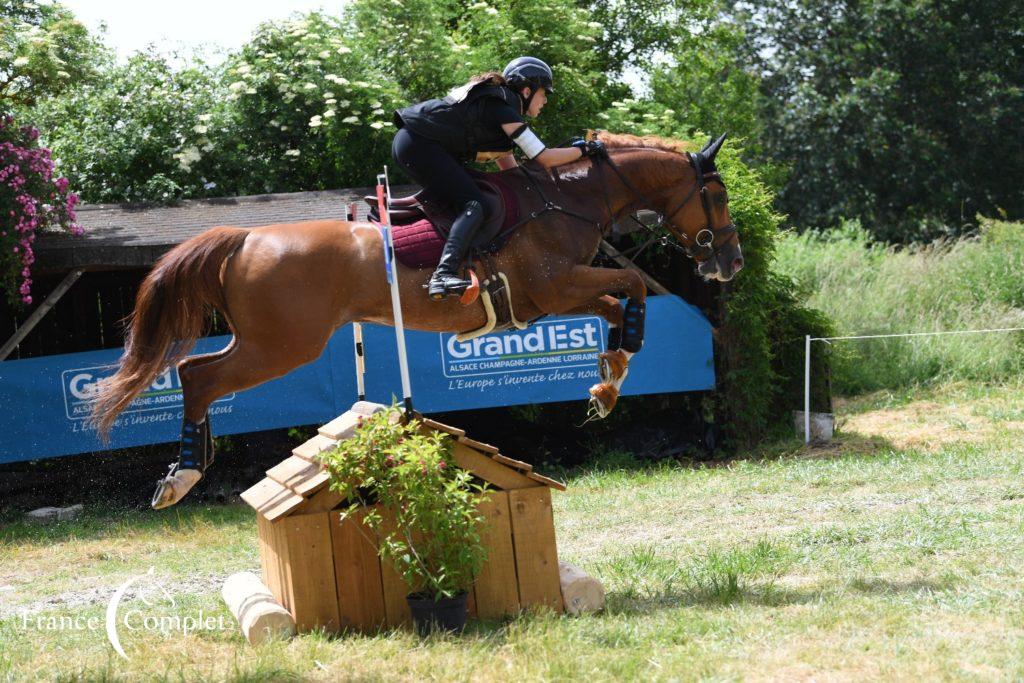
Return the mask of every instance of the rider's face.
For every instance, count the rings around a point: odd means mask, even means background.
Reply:
[[[545,105],[547,101],[547,92],[542,87],[536,94],[530,102],[530,106],[526,113],[527,116],[534,117],[538,116],[541,110]],[[532,89],[527,87],[522,90],[524,96],[529,99]]]

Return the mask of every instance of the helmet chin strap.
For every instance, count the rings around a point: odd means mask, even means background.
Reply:
[[[527,115],[532,101],[537,92],[538,88],[537,88],[530,84],[531,93],[528,97],[524,98],[520,92],[520,97],[523,102],[523,116]]]

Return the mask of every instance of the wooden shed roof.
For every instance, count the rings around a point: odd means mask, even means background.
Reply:
[[[335,447],[342,441],[352,436],[360,418],[384,409],[383,405],[358,401],[351,409],[320,428],[316,436],[294,449],[291,456],[266,472],[267,476],[242,494],[243,500],[269,520],[273,521],[294,514],[306,514],[332,510],[343,502],[340,495],[328,488],[329,474],[317,457],[319,453]],[[468,438],[463,430],[428,419],[417,413],[416,417],[426,428],[447,433],[454,437],[453,458],[455,464],[499,490],[509,490],[543,486],[565,490],[564,484],[534,472],[530,464],[502,455],[496,447]]]
[[[215,226],[255,227],[264,225],[328,219],[344,219],[347,204],[359,202],[359,217],[364,217],[368,208],[361,200],[364,195],[373,194],[373,187],[189,200],[182,200],[170,205],[138,204],[82,204],[77,210],[78,223],[86,230],[80,238],[61,233],[43,233],[38,239],[39,266],[49,270],[76,268],[97,269],[150,266],[164,253],[174,246]],[[417,191],[415,185],[392,186],[393,196],[403,196]]]

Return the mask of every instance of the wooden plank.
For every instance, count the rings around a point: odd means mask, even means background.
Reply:
[[[286,565],[290,582],[292,606],[290,610],[295,618],[297,629],[302,632],[322,627],[331,632],[338,631],[340,623],[333,554],[331,546],[331,525],[328,512],[305,515],[295,515],[282,520],[279,528],[287,537]]]
[[[511,458],[510,458],[499,453],[496,453],[490,456],[493,460],[516,469],[524,473],[532,471],[532,465],[528,463]]]
[[[272,544],[272,530],[269,522],[261,514],[257,513],[257,523],[258,539],[262,573],[262,580],[276,598],[281,602],[280,596],[282,591],[279,581],[276,564],[277,560],[277,553]]]
[[[520,603],[523,608],[544,605],[558,612],[562,612],[562,603],[550,491],[547,487],[539,486],[535,488],[508,492],[516,566],[519,587]]]
[[[489,454],[495,454],[499,453],[499,449],[492,445],[477,441],[463,435],[463,436],[458,437],[458,441],[476,450]]]
[[[411,614],[405,597],[413,590],[395,570],[388,561],[381,559],[382,592],[386,617],[386,625],[391,628],[410,625],[412,624]],[[381,537],[385,536],[395,530],[395,521],[392,515],[385,513],[381,531]]]
[[[459,428],[446,425],[427,418],[422,418],[422,424],[436,431],[440,431],[448,433],[458,437],[465,437],[465,431]]]
[[[319,434],[292,450],[293,454],[310,462],[319,463],[319,459],[316,456],[321,452],[337,445],[337,440]]]
[[[260,513],[266,516],[269,521],[274,521],[292,512],[304,503],[305,499],[271,479],[265,478],[241,494],[243,500]]]
[[[508,492],[491,492],[480,506],[479,511],[485,519],[481,526],[481,541],[487,549],[487,558],[474,583],[476,610],[480,618],[494,618],[517,613],[520,609],[520,603],[511,525]]]
[[[379,630],[386,622],[380,561],[375,541],[371,540],[373,532],[363,524],[362,520],[366,513],[365,509],[344,520],[340,520],[340,513],[336,512],[330,514],[334,565],[337,579],[338,609],[341,626],[367,632]]]
[[[282,605],[294,615],[292,608],[293,601],[287,564],[285,560],[287,553],[287,537],[281,530],[281,524],[272,522],[263,517],[268,533],[268,546],[271,550],[269,567],[271,574],[268,578],[277,586],[278,590],[273,593]]]
[[[355,429],[358,424],[366,416],[352,411],[348,411],[318,429],[318,434],[334,440],[344,440],[352,437]]]
[[[325,486],[329,479],[329,474],[323,466],[294,455],[266,471],[267,476],[301,496],[307,498]]]
[[[457,465],[498,488],[504,490],[509,490],[533,487],[541,487],[540,483],[533,480],[513,469],[494,460],[463,444],[456,442],[452,444],[452,457]]]
[[[566,485],[556,480],[552,479],[531,471],[531,472],[526,473],[526,476],[548,487],[557,489],[561,491],[566,491]]]
[[[467,618],[471,620],[479,618],[477,607],[477,603],[475,595],[475,587],[471,586],[468,592],[467,605]]]
[[[329,488],[325,487],[306,501],[305,505],[301,506],[298,512],[304,514],[318,512],[325,512],[333,510],[340,505],[343,501],[341,494]]]

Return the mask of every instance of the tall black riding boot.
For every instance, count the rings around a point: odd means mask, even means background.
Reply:
[[[483,221],[484,215],[483,208],[480,202],[474,200],[467,203],[461,213],[454,221],[442,253],[440,261],[428,285],[428,295],[435,300],[441,300],[450,295],[460,295],[471,285],[471,281],[460,278],[458,274],[459,267],[471,245],[476,232]]]

